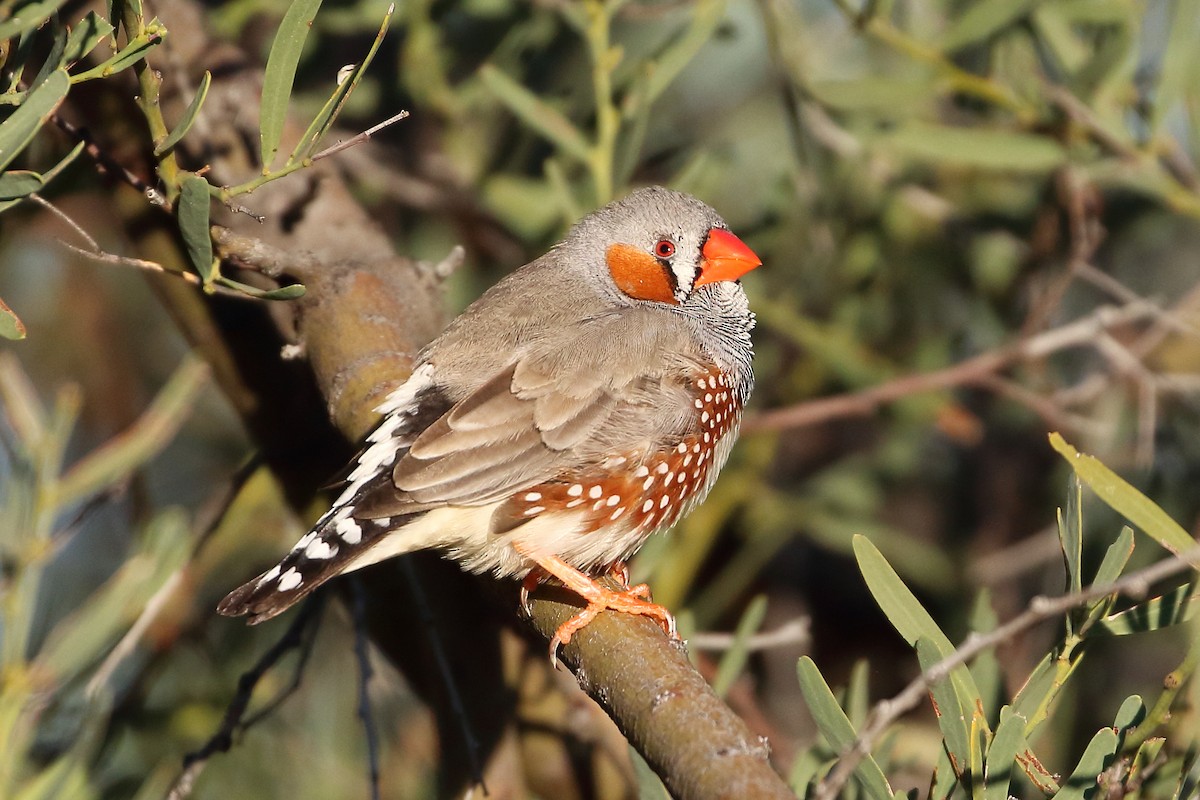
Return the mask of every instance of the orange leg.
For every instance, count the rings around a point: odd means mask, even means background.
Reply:
[[[587,605],[580,613],[560,626],[550,642],[551,665],[557,666],[557,652],[559,647],[568,643],[576,633],[591,622],[603,611],[609,610],[650,617],[659,623],[671,638],[677,638],[675,620],[666,608],[648,601],[649,589],[645,584],[629,588],[624,564],[613,566],[612,571],[625,587],[622,591],[613,591],[602,586],[594,580],[557,557],[524,553],[526,557],[535,562],[537,568],[527,576],[522,586],[522,603],[528,608],[528,593],[546,574],[555,577],[566,587],[584,599]]]

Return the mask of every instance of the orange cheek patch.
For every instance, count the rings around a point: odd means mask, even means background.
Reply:
[[[614,244],[609,247],[606,253],[606,261],[612,277],[617,287],[629,297],[637,299],[677,304],[673,289],[664,269],[658,260],[651,255],[633,246],[622,244]]]

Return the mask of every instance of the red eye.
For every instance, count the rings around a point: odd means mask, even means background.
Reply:
[[[675,253],[675,246],[672,241],[663,239],[659,241],[654,248],[654,252],[657,257],[666,259],[672,257]]]

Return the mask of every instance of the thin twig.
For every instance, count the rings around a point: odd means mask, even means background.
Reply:
[[[357,712],[365,733],[368,768],[369,794],[371,800],[380,800],[379,744],[373,721],[369,693],[369,683],[373,674],[370,662],[367,640],[367,628],[365,618],[365,591],[360,580],[355,575],[350,584],[354,638],[354,651],[359,668],[359,702]]]
[[[338,142],[314,155],[310,160],[314,162],[333,155],[349,148],[368,141],[374,134],[406,118],[409,114],[408,110],[403,110],[395,115],[347,140]]]
[[[105,264],[135,268],[143,271],[163,274],[178,278],[194,286],[203,287],[203,282],[199,276],[193,273],[169,269],[156,262],[109,253],[103,250],[89,233],[70,216],[38,194],[33,192],[28,198],[61,220],[86,243],[87,247],[82,248],[60,239],[57,244],[82,257]],[[214,284],[211,289],[225,296],[249,299],[243,294]]]
[[[753,652],[791,645],[805,644],[810,641],[810,626],[811,620],[807,617],[801,617],[789,621],[772,630],[752,635],[746,638],[744,644],[747,651]],[[735,634],[720,632],[693,633],[687,640],[688,645],[692,650],[727,651],[735,644],[736,638]]]
[[[1148,302],[1129,303],[1119,308],[1101,307],[1080,319],[1029,338],[982,353],[957,364],[933,372],[903,376],[863,390],[760,413],[746,419],[742,427],[743,432],[786,429],[818,424],[838,417],[869,415],[883,404],[917,393],[982,383],[995,374],[1017,363],[1041,359],[1066,349],[1093,345],[1100,334],[1111,328],[1156,315],[1161,309]]]
[[[1042,622],[1059,616],[1071,609],[1111,595],[1145,596],[1151,584],[1168,577],[1200,566],[1200,547],[1195,547],[1127,575],[1117,581],[1054,597],[1037,596],[1032,599],[1025,611],[987,634],[972,634],[951,654],[926,670],[896,695],[875,705],[854,743],[844,751],[837,765],[816,789],[815,800],[835,800],[857,766],[870,752],[879,736],[901,716],[917,706],[926,695],[930,686],[946,678],[953,669],[968,662],[977,655],[1009,640]]]
[[[263,718],[263,711],[247,719],[245,714],[256,686],[266,673],[290,650],[299,648],[301,656],[296,674],[291,685],[267,704],[266,709],[273,709],[298,686],[303,665],[307,660],[306,633],[310,625],[315,630],[324,597],[324,593],[316,593],[302,605],[295,618],[279,640],[247,671],[240,676],[236,692],[216,733],[199,749],[184,756],[183,770],[170,789],[166,800],[183,800],[189,796],[196,780],[213,754],[230,750],[235,732],[245,729]]]
[[[440,675],[444,677],[448,701],[453,715],[459,720],[462,736],[467,749],[468,761],[475,781],[487,796],[487,788],[484,780],[482,763],[480,759],[481,745],[471,728],[461,695],[455,683],[449,660],[436,623],[429,600],[422,587],[419,573],[409,558],[400,558],[397,563],[405,575],[404,584],[411,593],[421,627],[426,635]]]

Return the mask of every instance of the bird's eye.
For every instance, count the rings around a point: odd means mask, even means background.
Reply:
[[[675,246],[672,241],[664,239],[657,242],[654,248],[655,255],[660,258],[671,258],[675,253]]]

